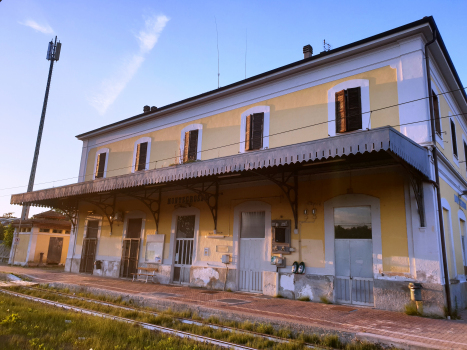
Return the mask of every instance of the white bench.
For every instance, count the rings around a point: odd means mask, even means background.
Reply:
[[[139,267],[137,273],[130,273],[134,276],[133,277],[132,281],[139,280],[138,276],[145,276],[145,282],[147,283],[149,278],[152,277],[152,281],[154,282],[154,277],[156,276],[156,272],[158,272],[158,268],[151,268]]]

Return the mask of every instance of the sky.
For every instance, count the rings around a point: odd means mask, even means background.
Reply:
[[[467,86],[467,48],[465,44],[467,1],[331,1],[204,1],[160,1],[140,0],[131,2],[121,0],[101,1],[3,0],[0,5],[0,214],[11,212],[18,216],[22,207],[9,205],[11,194],[25,192],[27,188],[44,96],[49,66],[46,56],[48,42],[57,35],[62,44],[61,56],[54,68],[34,189],[54,187],[77,182],[82,143],[74,137],[81,133],[142,113],[144,104],[159,107],[218,88],[218,52],[219,48],[220,87],[302,59],[302,46],[309,44],[313,46],[315,54],[323,51],[323,39],[335,48],[429,16],[433,15],[462,82]],[[41,212],[44,208],[32,208],[30,214]]]

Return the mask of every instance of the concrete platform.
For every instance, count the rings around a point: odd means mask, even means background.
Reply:
[[[171,308],[180,311],[189,309],[204,317],[212,315],[227,319],[235,320],[267,323],[300,331],[320,333],[337,333],[344,338],[367,340],[406,349],[467,349],[467,322],[442,320],[410,316],[400,313],[350,305],[333,305],[267,297],[259,294],[217,291],[180,286],[164,285],[101,277],[84,274],[70,274],[57,269],[0,266],[0,271],[26,276],[35,282],[52,284],[73,289],[81,289],[94,293],[118,296],[133,300],[136,304],[163,309]]]

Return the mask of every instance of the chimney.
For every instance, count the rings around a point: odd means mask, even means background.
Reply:
[[[146,105],[143,107],[143,112],[146,113],[150,111],[150,106]]]
[[[304,59],[311,57],[313,53],[313,49],[311,45],[307,44],[309,45],[304,46],[303,49]]]
[[[150,109],[152,113],[153,112],[157,110],[157,107],[156,106],[152,106]]]

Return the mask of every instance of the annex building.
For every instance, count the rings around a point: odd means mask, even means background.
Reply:
[[[313,55],[311,45],[304,46],[304,58],[296,62],[203,94],[159,108],[146,106],[143,113],[77,136],[83,143],[78,184],[13,195],[11,204],[57,208],[67,213],[73,222],[65,270],[111,277],[130,278],[143,266],[157,269],[154,280],[159,283],[174,283],[285,296],[289,298],[308,297],[313,300],[373,306],[380,309],[401,310],[410,300],[409,282],[421,283],[425,312],[441,313],[446,302],[446,280],[453,300],[460,307],[467,307],[466,197],[462,195],[467,188],[467,97],[432,16],[339,48]]]

